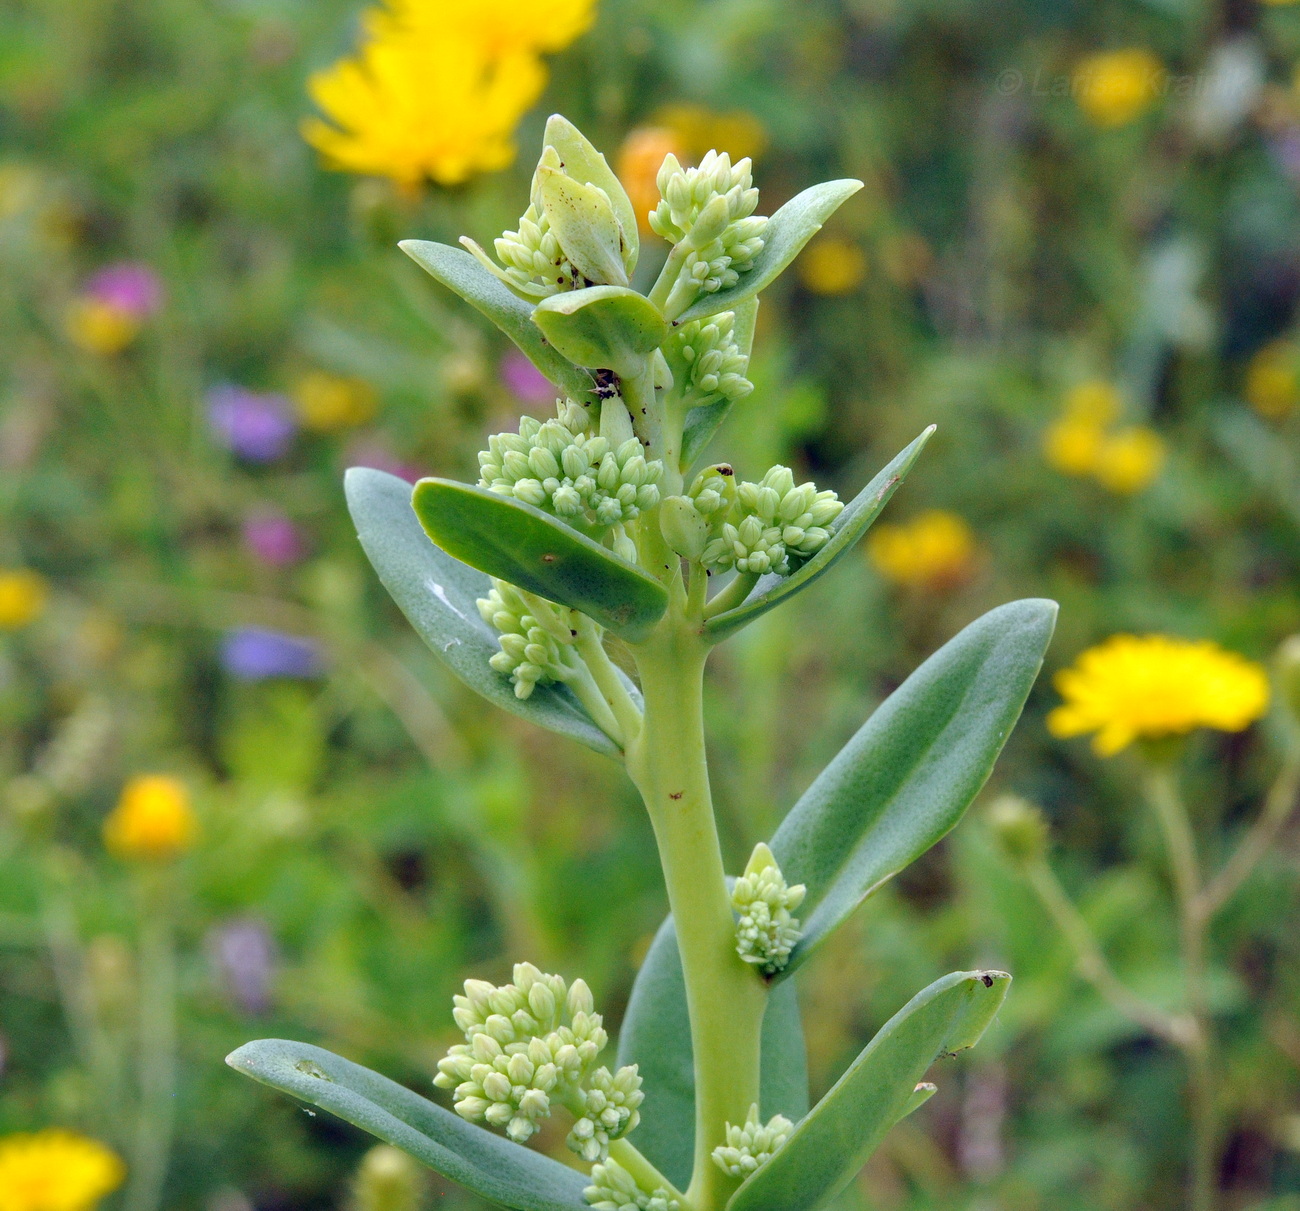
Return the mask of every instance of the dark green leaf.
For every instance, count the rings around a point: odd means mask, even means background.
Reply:
[[[533,313],[534,322],[555,349],[578,365],[612,369],[621,375],[635,375],[647,356],[667,338],[668,326],[659,311],[645,296],[625,287],[603,285],[554,295],[544,300]]]
[[[595,723],[566,686],[537,686],[527,700],[518,700],[507,677],[490,668],[488,661],[499,649],[495,632],[482,620],[474,603],[490,591],[489,577],[446,554],[429,540],[411,507],[411,485],[396,476],[368,468],[353,468],[346,473],[345,487],[349,508],[363,548],[384,585],[421,638],[461,681],[498,706],[554,732],[569,736],[600,752],[616,755],[621,751]]]
[[[705,625],[705,634],[715,642],[724,639],[773,608],[810,586],[851,550],[871,526],[909,472],[936,428],[932,425],[893,459],[846,507],[830,528],[831,538],[817,554],[790,576],[767,575],[761,578],[743,604],[712,617]]]
[[[227,1057],[227,1063],[237,1071],[327,1111],[398,1148],[439,1173],[475,1193],[512,1211],[569,1211],[586,1206],[582,1193],[587,1183],[581,1173],[465,1121],[435,1103],[374,1072],[320,1048],[297,1042],[271,1039],[248,1043]]]
[[[403,251],[436,279],[486,316],[528,357],[543,375],[575,402],[588,402],[594,384],[591,376],[560,355],[547,341],[532,320],[533,306],[515,295],[466,251],[433,242],[406,239],[398,245]]]
[[[823,183],[805,190],[783,206],[770,219],[765,232],[765,243],[751,270],[741,275],[736,285],[713,294],[703,295],[677,318],[679,323],[702,318],[725,310],[736,310],[739,304],[755,296],[769,285],[789,264],[840,205],[862,187],[862,181],[843,179]]]
[[[642,1120],[631,1142],[681,1190],[690,1182],[693,1157],[694,1111],[693,1059],[683,973],[671,916],[659,930],[639,972],[628,1005],[619,1041],[618,1064],[639,1064],[646,1098],[641,1108]],[[779,1113],[797,1122],[808,1111],[808,1082],[805,1050],[797,999],[792,981],[773,989],[764,1019],[762,1040],[761,1109],[765,1119]]]
[[[694,408],[687,415],[684,425],[680,466],[685,474],[700,456],[731,410],[732,401],[724,398],[718,402]],[[760,300],[756,296],[735,307],[734,333],[739,350],[748,357],[751,352]]]
[[[792,808],[770,845],[789,883],[805,883],[808,893],[800,912],[804,931],[781,978],[788,974],[875,889],[927,850],[955,826],[988,777],[1034,683],[1055,624],[1056,603],[1033,598],[1004,605],[979,618],[921,665],[873,714]]]
[[[920,993],[884,1026],[818,1105],[803,1119],[784,1146],[734,1194],[726,1211],[808,1211],[825,1206],[856,1175],[891,1126],[918,1104],[916,1085],[936,1059],[974,1045],[995,1016],[1006,994],[1011,978],[1003,972],[967,972],[948,975]]]
[[[428,536],[444,551],[472,567],[557,603],[580,610],[604,627],[633,642],[644,637],[667,608],[667,593],[658,581],[559,520],[531,506],[478,487],[430,477],[418,482],[411,497],[415,513]]]

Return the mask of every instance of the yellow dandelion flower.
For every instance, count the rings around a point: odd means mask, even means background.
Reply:
[[[975,538],[969,526],[959,515],[944,510],[930,510],[905,523],[879,525],[869,533],[867,547],[869,558],[884,577],[903,587],[940,590],[953,588],[969,578],[974,570],[976,554]]]
[[[1078,422],[1088,422],[1096,426],[1105,427],[1118,421],[1122,408],[1122,397],[1117,387],[1112,382],[1097,379],[1081,382],[1069,390],[1063,400],[1065,417]]]
[[[1074,476],[1089,476],[1097,470],[1099,454],[1106,439],[1104,428],[1094,422],[1067,417],[1051,425],[1044,435],[1043,443],[1044,455],[1051,466],[1062,473]]]
[[[657,174],[666,156],[672,154],[681,158],[684,153],[673,132],[666,127],[656,126],[637,127],[628,134],[616,156],[616,173],[632,204],[641,235],[652,234],[647,217],[658,205],[660,198],[657,182]]]
[[[867,270],[867,261],[862,249],[855,243],[833,236],[824,236],[812,242],[804,252],[798,264],[801,280],[810,291],[824,295],[844,295],[850,293],[862,282]]]
[[[1246,369],[1244,391],[1247,402],[1261,415],[1270,419],[1280,419],[1290,414],[1300,400],[1300,369],[1295,348],[1288,341],[1277,341],[1262,348],[1253,355]]]
[[[72,301],[65,315],[65,329],[70,340],[78,347],[88,352],[104,355],[116,354],[131,344],[139,333],[139,321],[137,317],[107,301],[86,296]]]
[[[44,610],[49,595],[48,584],[38,573],[25,569],[0,570],[0,630],[16,630],[26,626],[36,619]]]
[[[1118,431],[1105,438],[1097,453],[1094,474],[1102,485],[1116,494],[1129,495],[1142,491],[1154,481],[1163,465],[1165,458],[1164,442],[1155,431],[1144,426],[1135,426]]]
[[[1054,737],[1067,738],[1094,732],[1093,747],[1102,756],[1113,756],[1134,741],[1182,735],[1203,727],[1236,733],[1264,715],[1269,699],[1268,678],[1262,667],[1209,641],[1190,641],[1159,635],[1117,635],[1082,653],[1073,666],[1058,673],[1053,682],[1065,702],[1048,714],[1047,725]]]
[[[125,859],[162,860],[177,857],[192,846],[197,832],[197,822],[186,787],[177,779],[163,775],[142,775],[134,778],[125,786],[117,805],[105,820],[103,832],[106,847],[116,856]]]
[[[99,1201],[118,1187],[125,1177],[125,1167],[117,1155],[98,1141],[64,1130],[49,1129],[35,1133],[0,1136],[0,1211],[90,1211]]]
[[[1156,56],[1143,48],[1128,48],[1089,56],[1079,64],[1074,74],[1074,92],[1079,106],[1096,125],[1105,128],[1117,128],[1131,123],[1149,109],[1165,88],[1166,69]]]
[[[295,384],[291,394],[305,428],[319,432],[332,432],[364,424],[374,416],[378,402],[374,388],[363,379],[315,371],[304,375]]]
[[[533,53],[520,51],[497,57],[466,39],[425,35],[387,17],[381,21],[372,10],[366,39],[356,55],[312,76],[308,91],[331,122],[308,118],[302,133],[334,169],[389,178],[409,189],[427,178],[443,185],[460,184],[476,174],[505,168],[515,157],[514,131],[523,114],[539,97],[546,80],[546,69]]]

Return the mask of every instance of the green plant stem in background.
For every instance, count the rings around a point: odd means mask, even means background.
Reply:
[[[1169,859],[1179,922],[1180,945],[1187,1010],[1196,1027],[1194,1042],[1184,1048],[1189,1063],[1189,1104],[1192,1128],[1191,1211],[1212,1211],[1217,1202],[1215,1190],[1218,1154],[1219,1112],[1214,1072],[1212,1029],[1208,1011],[1206,977],[1206,944],[1207,920],[1200,908],[1202,880],[1190,818],[1177,784],[1175,767],[1169,761],[1149,761],[1143,781],[1144,793],[1159,822]]]
[[[686,1199],[699,1211],[721,1208],[738,1183],[711,1163],[710,1152],[724,1140],[726,1123],[743,1124],[750,1106],[759,1101],[760,1034],[767,996],[765,983],[737,958],[735,924],[723,866],[710,791],[703,728],[703,672],[709,648],[675,608],[649,642],[635,649],[645,703],[645,721],[639,738],[627,751],[627,770],[644,798],[656,835],[684,971],[694,1060],[696,1117],[694,1171]]]
[[[137,900],[139,915],[138,1063],[139,1091],[135,1137],[130,1156],[130,1178],[124,1201],[125,1211],[157,1211],[161,1204],[175,1124],[176,1066],[176,970],[174,924],[174,892],[170,870],[142,868],[138,873]]]

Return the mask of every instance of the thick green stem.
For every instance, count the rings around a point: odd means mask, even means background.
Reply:
[[[175,1124],[176,1042],[176,979],[171,870],[144,869],[140,872],[139,899],[139,950],[138,1053],[139,1107],[130,1169],[131,1179],[125,1197],[126,1211],[157,1211],[161,1204]]]
[[[759,576],[753,573],[738,572],[732,581],[709,602],[704,611],[704,617],[709,618],[743,604],[758,581]]]
[[[674,609],[649,642],[635,647],[646,711],[640,736],[627,750],[627,769],[644,798],[656,835],[685,976],[694,1062],[696,1109],[694,1172],[687,1196],[697,1211],[717,1211],[738,1183],[711,1163],[710,1153],[724,1139],[726,1123],[743,1124],[750,1105],[759,1101],[760,1032],[766,1001],[766,985],[736,955],[734,922],[712,806],[704,743],[702,691],[707,649],[694,627]]]
[[[1212,1032],[1207,1003],[1206,968],[1206,920],[1201,910],[1201,876],[1190,819],[1177,785],[1175,769],[1165,761],[1151,764],[1145,779],[1145,793],[1163,831],[1177,905],[1187,1011],[1198,1027],[1195,1043],[1185,1049],[1189,1065],[1189,1102],[1192,1128],[1191,1211],[1213,1211],[1217,1203],[1216,1179],[1219,1131],[1219,1113],[1214,1070]]]

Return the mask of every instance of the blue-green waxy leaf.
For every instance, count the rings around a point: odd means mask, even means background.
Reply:
[[[626,271],[630,275],[635,267],[638,255],[638,228],[634,208],[622,184],[603,156],[575,126],[560,114],[553,114],[547,121],[543,144],[555,148],[565,173],[579,182],[599,187],[606,193],[622,230]]]
[[[542,374],[570,398],[578,402],[588,402],[594,384],[590,375],[570,362],[548,343],[541,331],[532,321],[533,306],[519,298],[489,272],[468,252],[438,243],[418,240],[404,240],[398,245],[407,255],[436,279],[486,316],[529,358]]]
[[[918,1104],[916,1086],[935,1060],[975,1045],[1000,1009],[1011,979],[1001,971],[951,973],[921,992],[883,1027],[828,1093],[799,1124],[783,1147],[735,1192],[726,1211],[812,1211],[825,1206],[856,1175],[891,1126]]]
[[[687,415],[684,423],[680,462],[682,472],[686,473],[700,456],[727,417],[734,402],[725,398],[718,402],[694,408]],[[754,297],[736,306],[733,331],[738,349],[747,357],[751,353],[760,299]]]
[[[587,615],[602,626],[634,642],[644,637],[667,608],[667,594],[662,585],[644,572],[557,519],[532,506],[481,488],[432,477],[417,482],[411,504],[426,534],[445,552],[481,571]]]
[[[716,615],[705,624],[705,636],[716,642],[726,638],[767,612],[807,588],[852,550],[880,514],[897,488],[907,476],[935,429],[932,425],[893,459],[846,507],[829,528],[831,538],[813,557],[790,576],[768,575],[761,577],[745,601],[736,607]]]
[[[575,364],[597,368],[609,368],[622,375],[635,375],[644,364],[646,356],[659,347],[667,337],[668,327],[658,309],[644,296],[626,287],[604,285],[556,294],[542,301],[533,314],[534,322],[554,348]]]
[[[1056,603],[1032,598],[1000,606],[971,624],[920,666],[875,712],[794,805],[770,845],[789,884],[804,883],[808,892],[799,913],[804,931],[781,978],[796,968],[871,892],[926,851],[954,827],[986,781],[1037,676],[1055,625]]]
[[[578,1172],[538,1153],[490,1133],[381,1075],[320,1048],[297,1042],[271,1039],[248,1043],[227,1057],[227,1063],[237,1071],[331,1113],[394,1146],[463,1187],[511,1211],[569,1211],[586,1206],[582,1192],[588,1181]]]
[[[454,558],[435,546],[424,532],[411,506],[411,485],[397,477],[368,467],[349,469],[345,481],[346,498],[363,547],[378,576],[419,636],[461,681],[498,706],[547,729],[572,738],[600,752],[616,756],[620,750],[596,724],[566,686],[537,686],[528,699],[518,700],[507,677],[490,668],[488,661],[499,649],[496,633],[481,619],[475,603],[491,589],[488,576]]]
[[[730,288],[702,296],[678,317],[678,322],[686,322],[729,310],[736,310],[739,304],[755,296],[769,285],[784,270],[841,204],[862,188],[862,182],[854,179],[841,179],[820,184],[803,191],[779,209],[769,220],[764,235],[765,244],[749,271],[740,275],[738,282]]]
[[[694,1094],[693,1056],[683,973],[671,916],[659,929],[634,984],[620,1035],[618,1065],[639,1064],[645,1098],[633,1143],[678,1188],[685,1189],[690,1180],[693,1160]],[[808,1110],[808,1075],[799,1008],[792,981],[773,989],[764,1019],[762,1034],[761,1109],[765,1119],[779,1113],[797,1122]]]

